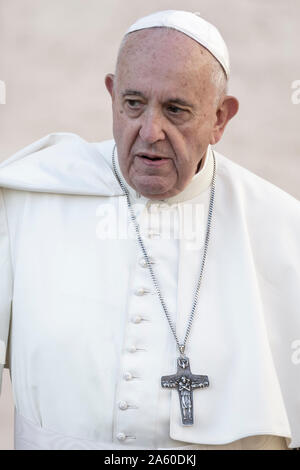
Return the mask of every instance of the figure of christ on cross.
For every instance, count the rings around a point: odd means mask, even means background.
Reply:
[[[180,406],[181,410],[182,422],[183,426],[189,426],[193,425],[193,389],[200,388],[204,388],[209,386],[208,376],[200,375],[193,375],[190,370],[189,360],[186,356],[182,356],[177,359],[177,374],[161,377],[161,384],[163,388],[177,388],[179,395]]]

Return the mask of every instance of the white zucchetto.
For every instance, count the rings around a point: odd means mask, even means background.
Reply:
[[[170,10],[153,13],[136,21],[127,31],[124,35],[143,29],[158,27],[164,27],[177,30],[185,34],[193,39],[206,48],[218,61],[222,66],[226,74],[227,78],[229,78],[230,69],[228,49],[220,33],[217,28],[199,16],[199,13],[195,13],[184,11]]]

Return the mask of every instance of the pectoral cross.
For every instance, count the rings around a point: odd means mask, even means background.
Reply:
[[[183,426],[189,426],[193,425],[193,389],[200,388],[204,388],[209,386],[208,376],[200,375],[193,375],[190,370],[189,360],[186,356],[182,356],[177,359],[177,374],[166,376],[162,376],[161,381],[162,387],[172,389],[177,388],[179,395],[180,406],[181,410],[182,422]]]

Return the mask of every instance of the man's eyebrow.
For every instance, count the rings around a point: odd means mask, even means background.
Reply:
[[[178,98],[171,98],[166,101],[173,104],[177,104],[183,106],[192,108],[194,107],[193,104],[190,103],[182,99]]]
[[[193,104],[186,101],[180,98],[174,98],[170,97],[170,98],[166,100],[166,103],[178,104],[178,105],[191,108],[194,108]],[[145,95],[144,94],[140,92],[135,90],[128,89],[123,92],[122,93],[122,97],[129,96],[137,96],[141,97],[145,99]]]
[[[144,97],[144,96],[141,92],[134,90],[133,90],[128,89],[123,92],[122,93],[122,97],[127,96],[137,96]]]

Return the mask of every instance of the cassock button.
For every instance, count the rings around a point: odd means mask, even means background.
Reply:
[[[132,322],[136,324],[137,324],[141,323],[142,319],[143,318],[139,315],[135,315],[137,316],[132,317]]]
[[[126,372],[124,375],[124,379],[127,381],[133,380],[132,379],[133,377],[131,373],[130,372]]]
[[[141,267],[146,268],[147,266],[147,262],[145,258],[142,258],[139,263]]]
[[[123,410],[127,410],[128,406],[128,403],[125,401],[120,401],[119,404],[119,409]]]
[[[138,288],[135,291],[135,295],[140,296],[141,296],[145,295],[148,291],[148,290],[142,287]]]
[[[118,436],[116,436],[119,441],[124,441],[126,439],[126,435],[123,433],[121,432],[116,435]]]
[[[148,237],[152,239],[153,238],[160,238],[160,232],[156,231],[153,229],[149,229],[148,233]]]
[[[140,266],[144,268],[148,267],[147,266],[147,262],[145,258],[141,258],[139,262]],[[153,258],[149,257],[149,260],[150,264],[154,264],[154,262]]]

